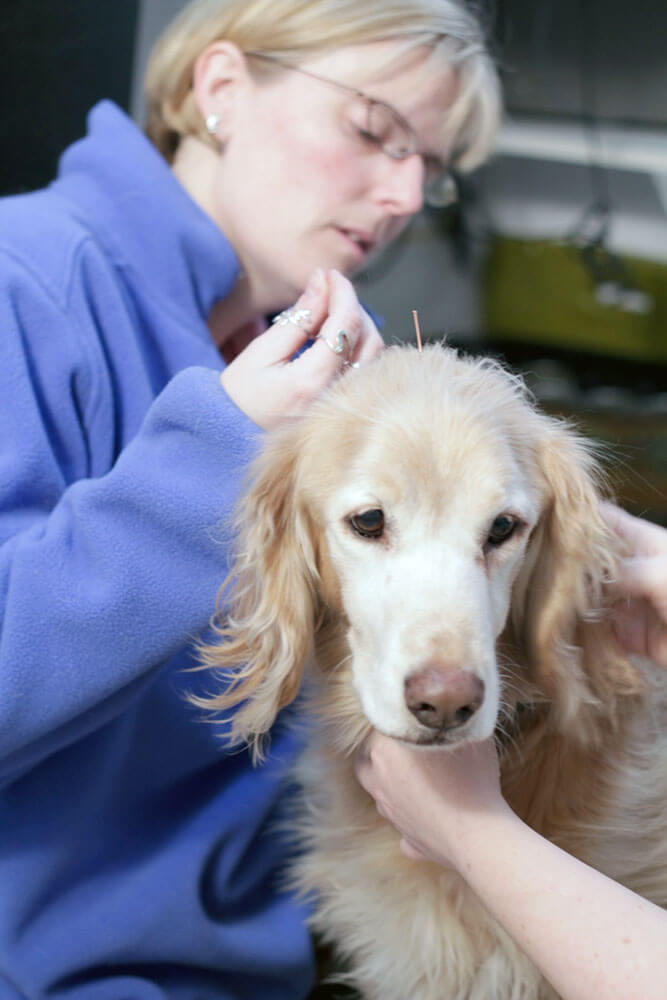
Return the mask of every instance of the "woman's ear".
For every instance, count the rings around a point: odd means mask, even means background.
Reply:
[[[195,63],[193,77],[193,96],[209,132],[222,145],[228,140],[232,125],[234,110],[240,90],[248,80],[248,69],[244,54],[237,46],[227,40],[220,40],[210,45],[202,51]]]

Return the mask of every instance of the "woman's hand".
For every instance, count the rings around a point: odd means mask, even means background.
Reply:
[[[498,760],[493,739],[464,745],[452,750],[434,750],[410,747],[375,731],[365,743],[357,758],[355,766],[358,780],[375,800],[378,810],[402,835],[401,848],[406,855],[417,860],[430,860],[450,867],[459,868],[458,847],[472,825],[484,824],[484,816],[492,812],[507,814],[511,812],[501,795]]]
[[[221,374],[221,384],[232,400],[260,427],[269,430],[288,418],[301,415],[328,384],[336,378],[347,364],[368,362],[384,347],[383,341],[372,320],[360,304],[351,283],[337,271],[324,272],[318,269],[313,275],[305,291],[293,307],[276,320],[272,326],[252,340]],[[294,354],[311,338],[315,342],[297,358]],[[340,354],[334,350],[339,344],[343,348]]]
[[[602,505],[602,513],[609,526],[625,544],[629,555],[620,560],[617,578],[612,584],[619,599],[614,608],[614,630],[619,641],[627,651],[648,657],[667,668],[667,530],[655,524],[633,516],[612,504],[606,503]]]

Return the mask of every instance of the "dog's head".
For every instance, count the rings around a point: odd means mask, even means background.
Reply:
[[[222,642],[203,650],[205,664],[226,672],[222,694],[202,704],[217,711],[234,707],[233,735],[250,742],[269,730],[279,709],[294,699],[313,638],[327,636],[318,660],[336,692],[337,710],[350,749],[369,727],[419,745],[445,745],[488,737],[497,725],[500,707],[535,699],[550,706],[555,724],[566,728],[632,684],[632,674],[599,617],[604,580],[614,571],[613,541],[598,511],[597,473],[590,447],[566,425],[536,411],[520,381],[492,361],[460,358],[454,351],[435,346],[420,352],[406,347],[388,349],[372,364],[346,375],[298,422],[271,436],[252,471],[252,483],[240,507],[238,556],[219,629]]]

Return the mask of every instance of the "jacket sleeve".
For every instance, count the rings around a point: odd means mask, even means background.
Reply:
[[[0,324],[4,327],[0,362],[0,775],[6,777],[73,738],[73,722],[93,717],[95,707],[121,699],[206,626],[215,606],[216,593],[226,574],[229,544],[228,523],[247,464],[261,433],[232,403],[220,386],[217,370],[187,367],[170,381],[150,407],[139,431],[104,475],[92,477],[76,473],[90,465],[83,400],[94,418],[95,400],[85,362],[74,364],[60,317],[33,296],[31,308],[43,310],[32,318],[49,342],[38,351],[40,364],[22,342],[22,330],[10,295],[0,306]]]

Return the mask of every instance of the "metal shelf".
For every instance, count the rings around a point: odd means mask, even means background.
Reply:
[[[667,177],[667,133],[637,128],[630,128],[598,123],[594,128],[588,128],[585,124],[530,121],[508,118],[501,129],[497,150],[500,154],[581,164],[598,163],[609,168],[637,171]]]

